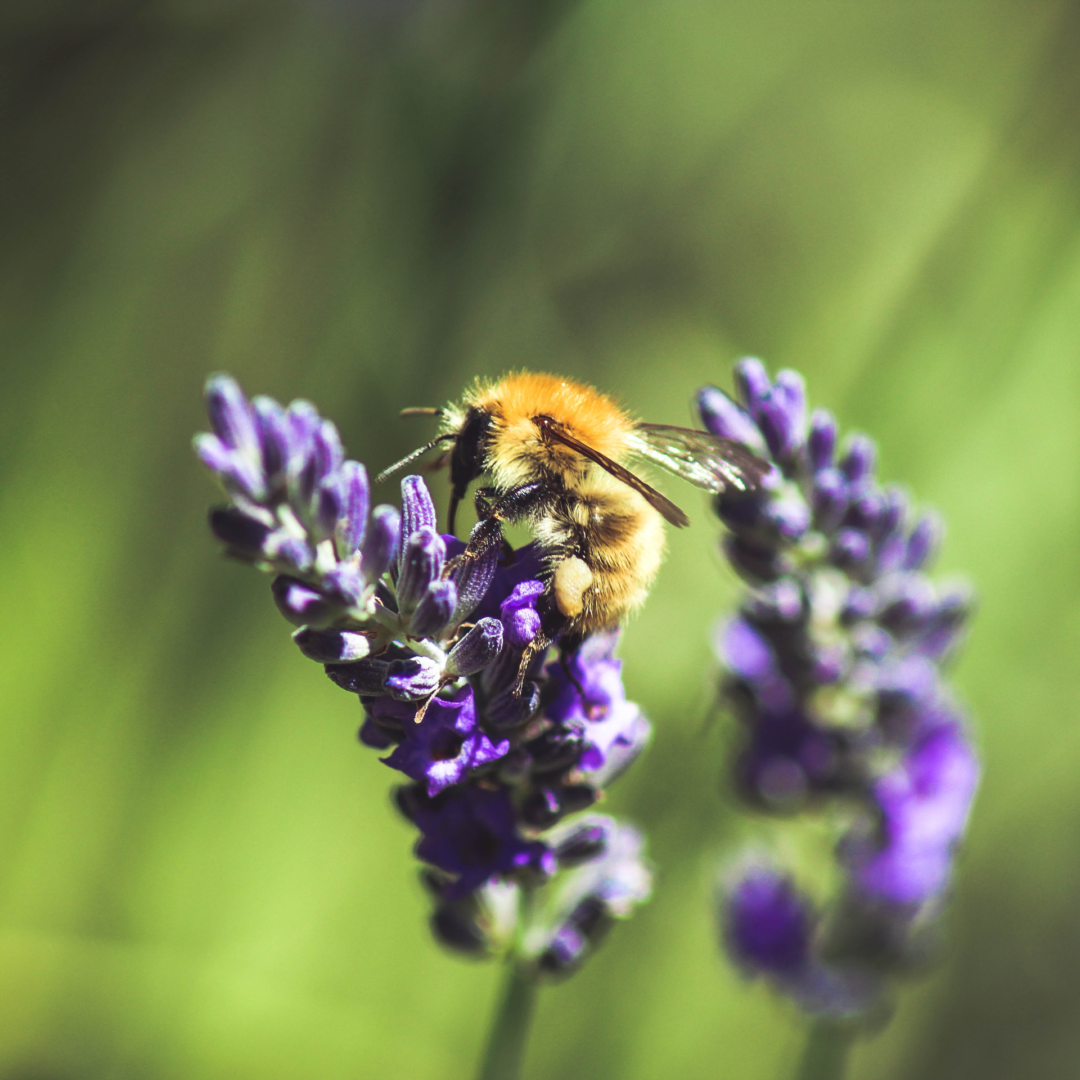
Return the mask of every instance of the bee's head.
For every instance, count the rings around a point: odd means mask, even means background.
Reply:
[[[484,473],[492,419],[490,412],[471,406],[456,425],[380,473],[375,482],[380,483],[392,474],[441,444],[448,442],[454,443],[451,450],[434,464],[437,469],[449,460],[452,489],[447,528],[453,533],[457,505],[465,495],[471,482]],[[456,411],[425,408],[402,409],[402,416],[416,415],[439,416],[454,426],[458,418]]]
[[[455,433],[454,444],[450,454],[450,476],[452,488],[448,519],[448,530],[453,533],[457,505],[466,494],[469,485],[485,471],[492,423],[492,413],[474,406],[468,409],[461,425]]]

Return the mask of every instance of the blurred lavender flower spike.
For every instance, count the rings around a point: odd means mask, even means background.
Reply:
[[[649,898],[651,891],[651,872],[642,859],[643,838],[637,829],[607,816],[593,814],[559,826],[550,837],[558,861],[571,869],[550,899],[547,909],[532,930],[526,946],[538,959],[541,969],[562,977],[576,970],[617,919],[627,917],[636,906]]]
[[[908,494],[898,487],[881,488],[875,477],[876,446],[865,434],[840,440],[836,420],[824,409],[807,416],[804,380],[790,371],[771,379],[759,360],[743,360],[734,369],[738,401],[710,386],[697,399],[706,428],[768,455],[776,468],[771,481],[753,492],[728,491],[716,496],[716,512],[728,530],[723,549],[749,587],[737,614],[725,621],[717,634],[717,651],[725,669],[721,695],[739,722],[741,739],[732,767],[737,792],[751,808],[786,817],[806,808],[825,813],[834,826],[841,887],[820,914],[801,898],[792,878],[770,864],[749,864],[720,890],[724,940],[740,968],[766,976],[810,1011],[836,1015],[878,1006],[885,976],[910,968],[942,910],[978,781],[980,768],[968,726],[943,681],[942,666],[954,654],[972,605],[967,587],[937,585],[922,573],[940,540],[942,525],[934,514],[912,515]]]
[[[467,545],[438,531],[436,510],[424,480],[408,475],[401,483],[401,507],[371,506],[367,470],[346,457],[337,429],[306,401],[284,407],[264,396],[249,402],[234,380],[219,374],[206,384],[212,432],[196,437],[197,454],[219,479],[230,501],[210,513],[211,529],[229,553],[275,575],[270,589],[281,614],[298,628],[292,638],[304,656],[321,663],[334,684],[357,696],[366,713],[359,740],[409,781],[395,793],[398,806],[420,833],[415,850],[436,905],[431,924],[438,939],[453,949],[489,955],[509,954],[536,974],[565,974],[581,964],[610,924],[649,896],[649,876],[638,831],[607,817],[578,817],[635,758],[649,739],[650,726],[638,707],[625,698],[613,634],[597,635],[557,661],[535,656],[519,693],[517,683],[525,650],[539,632],[542,554],[531,544],[504,559],[494,548],[478,558],[461,558]]]
[[[819,937],[821,918],[809,899],[798,890],[793,880],[769,861],[752,855],[720,882],[718,889],[718,917],[724,946],[734,962],[748,978],[763,977],[812,1015],[839,1019],[865,1015],[880,1004],[885,983],[879,974],[853,965],[826,962],[815,946]]]

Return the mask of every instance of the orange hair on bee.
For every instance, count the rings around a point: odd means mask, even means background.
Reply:
[[[496,440],[492,465],[497,469],[510,463],[498,459],[516,452],[515,447],[536,443],[540,436],[532,418],[544,414],[576,435],[579,439],[603,454],[617,460],[625,456],[634,421],[611,398],[588,386],[557,376],[541,373],[519,372],[510,374],[496,382],[478,382],[465,396],[463,405],[480,409],[490,414],[497,430],[505,434],[505,438]]]

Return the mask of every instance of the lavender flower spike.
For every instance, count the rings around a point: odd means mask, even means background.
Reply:
[[[638,830],[609,817],[579,816],[634,759],[650,737],[649,723],[623,690],[613,634],[587,640],[564,664],[539,654],[518,685],[525,650],[539,631],[542,555],[532,544],[506,558],[498,549],[464,560],[461,540],[438,532],[435,506],[422,478],[408,475],[401,483],[401,511],[387,505],[372,509],[366,467],[347,458],[335,426],[304,400],[284,408],[267,397],[249,402],[233,379],[215,375],[206,388],[212,431],[195,439],[199,456],[221,482],[229,502],[211,513],[211,528],[230,554],[273,574],[271,593],[283,616],[298,627],[292,637],[303,655],[322,664],[333,683],[356,697],[365,712],[359,739],[406,781],[396,792],[397,805],[420,834],[414,849],[435,904],[431,922],[435,937],[452,949],[507,958],[532,981],[544,975],[562,976],[581,965],[614,920],[626,917],[649,894],[649,874]]]
[[[785,819],[810,808],[832,822],[840,885],[822,908],[805,898],[793,876],[768,859],[749,858],[720,885],[718,904],[726,949],[744,973],[763,976],[816,1016],[865,1016],[881,1008],[893,979],[925,953],[928,929],[940,915],[978,782],[979,766],[970,731],[942,679],[941,662],[955,651],[971,603],[965,590],[942,590],[922,573],[941,532],[933,514],[912,522],[905,491],[880,488],[875,478],[876,446],[866,435],[853,435],[839,445],[835,418],[819,408],[807,420],[803,379],[784,371],[773,381],[758,360],[737,364],[738,403],[711,389],[698,394],[703,421],[710,429],[772,456],[778,479],[754,492],[726,492],[716,497],[717,514],[730,531],[723,547],[749,588],[736,616],[726,621],[716,641],[726,671],[720,692],[741,727],[740,745],[731,769],[738,792],[749,808]]]

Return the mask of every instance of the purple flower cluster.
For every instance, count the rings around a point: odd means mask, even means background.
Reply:
[[[874,478],[875,446],[867,436],[854,435],[838,447],[836,420],[824,409],[808,416],[803,379],[789,370],[771,380],[761,362],[748,358],[735,367],[738,402],[712,386],[699,392],[698,403],[705,426],[714,434],[740,441],[775,464],[772,473],[758,492],[724,492],[716,498],[716,512],[728,529],[724,551],[750,588],[737,614],[719,630],[717,648],[726,670],[721,693],[740,723],[741,743],[734,769],[738,794],[755,809],[785,815],[812,809],[835,821],[839,885],[827,909],[819,910],[799,891],[792,876],[761,856],[743,863],[720,889],[726,947],[745,971],[764,975],[811,1011],[843,1015],[863,1012],[881,1001],[888,978],[921,958],[948,888],[956,848],[963,835],[980,771],[968,726],[944,684],[941,670],[956,645],[971,606],[967,589],[938,587],[923,574],[942,530],[934,515],[912,518],[908,497],[899,487],[882,488]]]
[[[624,694],[613,634],[588,638],[577,652],[551,661],[538,655],[517,686],[525,651],[539,630],[541,553],[531,544],[502,559],[496,549],[477,559],[462,557],[467,545],[437,530],[435,508],[424,482],[414,475],[402,480],[402,506],[372,508],[365,467],[345,458],[336,428],[302,400],[284,408],[266,397],[249,401],[234,380],[221,374],[207,381],[206,398],[212,432],[195,438],[196,451],[225,487],[230,503],[210,512],[210,526],[229,553],[275,575],[270,589],[283,615],[299,627],[292,637],[305,656],[323,664],[334,683],[357,696],[366,713],[359,739],[410,782],[396,789],[396,804],[421,834],[414,852],[427,867],[422,877],[436,900],[431,924],[440,941],[460,950],[492,954],[507,952],[545,972],[564,973],[578,966],[609,925],[649,896],[649,876],[636,829],[596,814],[568,817],[595,804],[608,784],[635,759],[651,736],[648,721]]]

